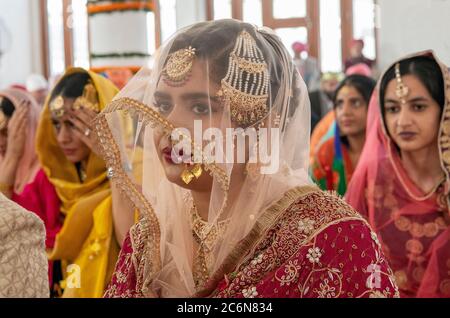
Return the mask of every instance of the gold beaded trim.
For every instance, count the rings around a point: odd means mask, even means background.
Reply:
[[[107,109],[94,119],[94,128],[99,140],[104,160],[112,170],[114,174],[116,182],[120,191],[126,196],[130,198],[134,208],[140,211],[140,220],[139,224],[143,225],[142,234],[146,239],[147,248],[146,253],[152,254],[151,263],[143,262],[139,264],[142,266],[150,267],[148,272],[155,273],[161,270],[161,262],[159,250],[160,242],[160,227],[158,219],[151,205],[144,196],[135,186],[123,170],[121,163],[121,159],[120,150],[118,146],[114,141],[112,133],[109,128],[105,115],[110,112]],[[138,266],[137,270],[144,270]]]
[[[440,67],[443,74],[445,95],[445,102],[444,109],[441,121],[441,125],[439,137],[439,147],[441,158],[441,163],[446,176],[447,186],[450,181],[450,73],[448,69],[441,64],[437,63],[441,66]],[[449,193],[446,193],[446,199],[447,207],[450,207],[450,198]]]

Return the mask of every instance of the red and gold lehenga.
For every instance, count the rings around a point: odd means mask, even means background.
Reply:
[[[179,32],[160,49],[151,73],[145,69],[140,71],[96,120],[96,131],[104,147],[104,153],[112,177],[139,210],[140,218],[125,240],[112,280],[106,292],[106,297],[316,297],[394,297],[398,295],[391,271],[381,251],[376,237],[362,217],[342,200],[315,187],[308,176],[310,111],[306,86],[296,71],[288,52],[273,31],[232,20],[222,20],[196,24]],[[279,143],[279,167],[271,172],[263,171],[258,162],[234,163],[211,160],[202,161],[202,167],[212,180],[207,220],[198,220],[192,188],[167,176],[164,162],[159,159],[157,137],[172,132],[175,127],[194,127],[191,119],[201,119],[203,128],[216,127],[223,132],[233,124],[245,126],[244,120],[260,127],[273,128],[272,143]],[[205,116],[191,113],[191,106],[186,100],[192,94],[208,97],[212,110]],[[258,111],[245,117],[234,102],[241,97],[247,109],[253,107],[252,100],[263,100],[271,110],[258,119]],[[213,64],[225,60],[231,62],[228,74],[239,73],[242,82],[225,77],[228,72]],[[244,93],[251,85],[245,79],[252,78],[264,94]],[[187,69],[190,77],[170,79],[171,72],[176,74]],[[135,131],[124,130],[119,123],[135,122]],[[131,159],[136,153],[142,155],[140,167],[133,165]],[[175,102],[170,112],[165,113],[161,108]],[[162,95],[165,99],[164,106],[157,102]],[[251,148],[263,142],[260,138]],[[208,230],[202,239],[202,229]],[[269,91],[269,77],[273,87]],[[267,81],[258,84],[264,77]]]
[[[381,96],[373,95],[369,111],[366,145],[357,168],[353,175],[346,197],[347,201],[366,218],[379,237],[383,250],[393,271],[402,297],[450,297],[450,234],[448,202],[449,191],[448,182],[444,182],[426,195],[409,177],[402,164],[400,156],[384,127],[378,101]],[[426,52],[407,57],[403,60],[418,56],[428,56],[439,64],[443,74],[447,97],[441,124],[439,139],[442,167],[448,181],[449,172],[449,153],[448,142],[450,135],[448,113],[450,109],[450,76],[447,68],[438,61],[432,52]]]
[[[306,187],[293,190],[286,194],[282,200],[266,211],[266,224],[258,224],[229,256],[221,269],[214,276],[207,289],[200,292],[202,296],[229,298],[277,298],[327,298],[394,297],[398,295],[391,271],[382,253],[376,236],[358,214],[341,200],[314,187]],[[142,260],[146,249],[146,229],[139,223],[125,240],[114,276],[105,297],[145,297],[143,282]]]

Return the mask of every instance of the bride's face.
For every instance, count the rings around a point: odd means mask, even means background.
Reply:
[[[221,127],[221,123],[224,109],[219,98],[216,96],[220,86],[209,79],[205,62],[197,59],[193,64],[190,75],[184,83],[180,86],[174,86],[162,79],[159,82],[154,94],[154,106],[164,118],[165,118],[176,128],[184,128],[188,130],[192,138],[194,138],[194,122],[197,121],[197,126],[201,120],[202,129],[201,133],[211,127]],[[185,159],[182,163],[177,163],[177,155],[181,157],[184,155],[181,150],[175,150],[171,138],[167,133],[163,133],[160,129],[156,129],[154,135],[155,146],[166,175],[169,181],[185,188],[198,191],[207,191],[211,189],[212,179],[208,172],[203,171],[201,177],[197,179],[194,178],[188,185],[182,180],[181,176],[184,170],[188,169],[190,170],[194,167],[194,163],[188,164]]]

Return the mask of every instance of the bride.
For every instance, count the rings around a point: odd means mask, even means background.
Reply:
[[[310,123],[310,107],[306,87],[280,39],[269,29],[257,29],[251,25],[233,20],[221,20],[196,24],[179,31],[157,53],[152,71],[143,68],[96,119],[96,129],[111,176],[133,202],[141,215],[125,240],[116,269],[105,297],[395,297],[398,292],[376,236],[358,213],[340,199],[315,187],[308,177]],[[128,121],[134,124],[133,130],[126,129]]]

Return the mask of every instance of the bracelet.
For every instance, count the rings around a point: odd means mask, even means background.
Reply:
[[[0,183],[0,192],[5,193],[3,194],[11,193],[13,190],[13,185],[11,185],[4,183]]]

